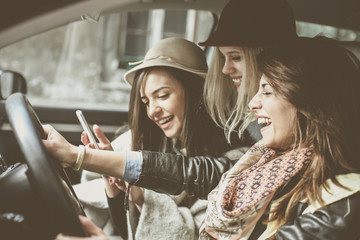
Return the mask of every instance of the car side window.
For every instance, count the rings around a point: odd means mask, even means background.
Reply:
[[[94,19],[76,22],[45,32],[0,49],[0,69],[8,69],[22,73],[27,80],[28,90],[28,97],[34,106],[41,106],[83,108],[127,111],[130,88],[123,80],[124,73],[132,67],[129,63],[141,60],[148,49],[162,38],[178,36],[196,42],[205,40],[213,26],[213,16],[210,12],[190,10],[172,11],[157,9],[148,11],[115,13],[101,16],[98,20]]]

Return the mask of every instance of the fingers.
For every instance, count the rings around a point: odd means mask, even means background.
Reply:
[[[42,141],[45,146],[49,146],[49,147],[55,144],[56,144],[59,139],[62,140],[61,137],[57,136],[59,135],[55,129],[50,125],[48,124],[44,124],[46,125],[42,125],[44,132],[46,136],[46,139],[42,139]]]
[[[122,180],[117,178],[113,178],[112,181],[113,179],[113,184],[120,190],[124,192],[128,191],[127,190],[128,185],[125,183],[126,182]]]
[[[46,136],[47,138],[51,132],[53,128],[51,125],[47,124],[43,124],[42,126],[45,134]]]
[[[95,145],[92,143],[91,143],[87,133],[84,130],[81,134],[81,141],[83,144],[84,145],[89,148],[94,149],[95,149]],[[101,144],[98,144],[100,148],[100,149],[104,150],[103,149],[100,145]]]
[[[110,144],[110,142],[105,135],[101,129],[97,124],[94,124],[93,126],[93,130],[96,136],[100,143],[106,144]]]
[[[86,132],[84,130],[81,134],[81,141],[85,146],[89,144],[90,142],[89,138]]]
[[[95,124],[93,127],[93,132],[94,130],[95,135],[100,143],[98,145],[101,150],[113,150],[111,144],[111,143],[107,138],[99,126]],[[90,143],[90,141],[89,137],[85,131],[83,131],[81,135],[81,142],[86,146],[94,149],[95,148],[94,144]]]
[[[110,186],[113,186],[115,184],[116,178],[112,177],[108,177],[108,179]]]
[[[43,124],[42,126],[45,134],[47,137],[49,130],[49,125],[48,124]]]

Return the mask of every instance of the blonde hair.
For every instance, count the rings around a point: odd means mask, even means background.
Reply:
[[[223,128],[227,139],[230,143],[230,137],[232,132],[238,132],[239,137],[241,138],[242,134],[250,123],[251,121],[242,122],[250,112],[248,108],[248,103],[255,94],[258,88],[258,85],[261,75],[258,70],[257,60],[256,62],[257,55],[265,49],[265,47],[253,46],[245,46],[237,48],[243,53],[243,59],[245,68],[243,71],[243,78],[241,84],[239,94],[231,81],[230,77],[222,73],[222,69],[225,63],[224,59],[218,47],[217,47],[205,81],[204,90],[204,96],[205,104],[210,115],[217,125]]]

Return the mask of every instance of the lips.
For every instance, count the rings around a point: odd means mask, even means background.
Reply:
[[[243,77],[237,78],[239,77],[233,77],[235,78],[231,78],[235,86],[238,86],[236,87],[240,86],[242,78]]]
[[[163,125],[171,121],[174,117],[173,115],[166,117],[159,120],[156,122],[160,125]]]
[[[261,132],[266,130],[272,123],[272,120],[268,118],[259,117],[258,120],[258,124],[261,125],[262,129],[261,127]]]

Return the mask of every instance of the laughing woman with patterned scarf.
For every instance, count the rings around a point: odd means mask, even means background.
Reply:
[[[224,174],[219,184],[208,196],[209,201],[205,219],[201,229],[200,239],[360,239],[360,231],[358,224],[360,220],[360,163],[358,151],[360,147],[360,125],[352,122],[360,118],[360,65],[358,59],[336,43],[324,38],[307,39],[302,38],[295,45],[266,50],[257,58],[263,74],[260,81],[258,91],[249,104],[252,114],[262,126],[261,131],[263,139],[252,147],[237,163],[234,167]]]

